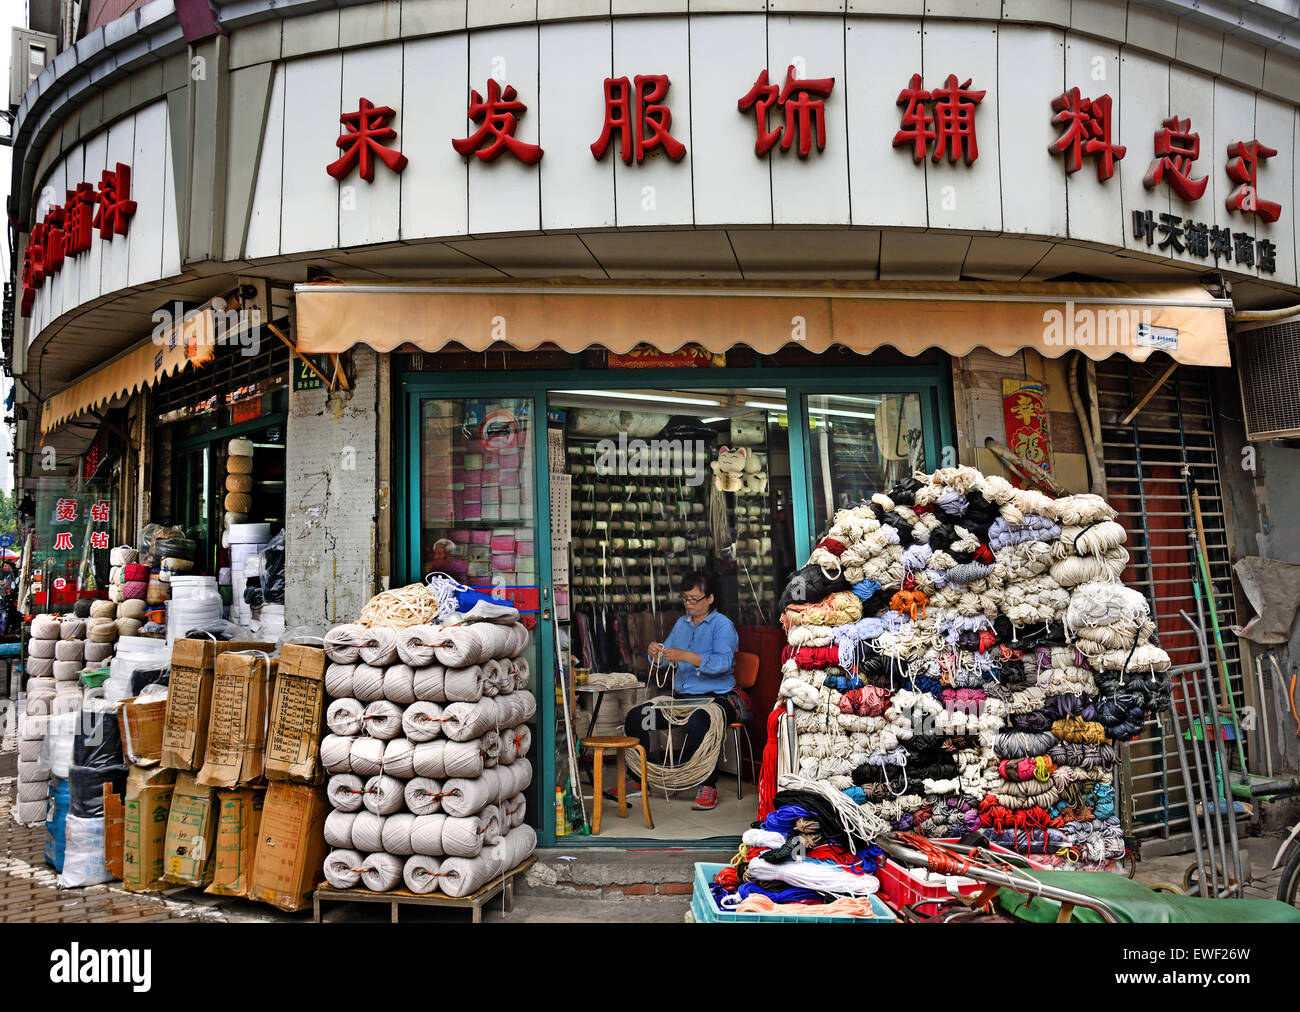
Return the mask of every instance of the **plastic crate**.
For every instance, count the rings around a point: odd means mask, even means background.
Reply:
[[[973,879],[960,876],[944,876],[904,867],[888,859],[876,871],[881,884],[881,893],[896,907],[912,906],[922,915],[931,915],[953,896],[970,896],[978,894],[983,888],[983,884]],[[988,847],[991,852],[1024,862],[1030,867],[1041,870],[1043,866],[1013,851],[992,844]],[[958,842],[956,837],[934,841],[954,844]]]
[[[735,912],[722,910],[714,900],[709,886],[716,874],[728,865],[717,863],[696,863],[691,909],[695,923],[852,923],[863,924],[894,923],[896,919],[892,911],[876,896],[869,897],[875,915],[871,917],[858,917],[838,915],[826,915]]]

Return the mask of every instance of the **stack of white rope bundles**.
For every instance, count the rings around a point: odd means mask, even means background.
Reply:
[[[491,620],[405,627],[339,625],[326,635],[327,732],[320,746],[321,762],[330,776],[326,791],[333,808],[323,830],[331,850],[325,861],[325,877],[334,888],[362,887],[377,893],[403,887],[420,894],[440,890],[452,896],[467,895],[528,857],[537,844],[534,832],[525,823],[524,793],[532,781],[531,732],[528,723],[537,713],[525,653],[530,637],[514,609],[493,608]]]
[[[1111,742],[1096,743],[1103,707],[1101,672],[1167,670],[1168,656],[1149,640],[1153,629],[1142,597],[1119,583],[1129,557],[1114,509],[1097,495],[1051,496],[1014,488],[1004,479],[959,466],[916,476],[884,495],[838,513],[828,533],[785,589],[782,619],[789,644],[778,705],[794,704],[800,776],[826,782],[897,826],[953,836],[990,819],[980,817],[993,804],[1004,812],[1039,806],[1074,818],[1096,799],[1066,788],[1110,783]],[[1062,832],[1085,840],[1098,827],[1069,821]]]
[[[42,747],[49,721],[50,705],[55,697],[52,684],[46,694],[44,684],[33,687],[33,683],[52,682],[52,679],[31,678],[28,683],[25,709],[18,715],[17,738],[18,761],[17,767],[16,800],[12,810],[14,819],[19,825],[34,826],[46,822],[49,769],[41,761]]]

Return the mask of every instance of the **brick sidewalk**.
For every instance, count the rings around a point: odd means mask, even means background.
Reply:
[[[205,895],[196,889],[178,888],[156,894],[127,893],[119,882],[76,889],[58,889],[56,872],[44,862],[45,827],[23,827],[13,821],[11,811],[16,791],[16,740],[6,738],[0,746],[0,922],[62,922],[69,923],[175,921],[188,922],[297,921],[305,915],[289,915],[250,901]]]

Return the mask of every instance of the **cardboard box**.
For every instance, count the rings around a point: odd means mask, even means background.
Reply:
[[[290,780],[309,784],[319,782],[324,778],[318,760],[325,702],[324,675],[328,663],[323,649],[285,643],[281,649],[266,738],[265,773],[268,780]]]
[[[161,764],[166,768],[194,771],[204,762],[216,658],[224,652],[254,649],[270,652],[275,649],[274,643],[177,639],[173,646],[161,757]]]
[[[215,866],[214,849],[217,821],[217,807],[215,793],[212,788],[199,785],[192,773],[182,772],[177,775],[168,818],[165,841],[163,878],[171,883],[202,888],[212,881]]]
[[[124,811],[123,797],[114,792],[112,783],[104,783],[102,787],[105,827],[105,861],[108,871],[118,880],[123,879]]]
[[[158,764],[161,758],[163,734],[166,719],[167,699],[163,698],[141,703],[134,696],[119,702],[117,716],[125,756],[135,765],[150,766]]]
[[[259,831],[250,892],[252,898],[290,912],[310,906],[313,891],[323,879],[323,864],[327,848],[322,830],[329,807],[324,788],[278,781],[268,785]]]
[[[153,892],[163,890],[164,851],[168,818],[177,772],[168,769],[132,767],[127,779],[124,812],[123,880],[126,890],[136,892]]]
[[[210,894],[245,897],[249,895],[250,884],[266,790],[262,786],[231,791],[223,790],[217,792],[218,806],[214,878],[204,891]]]
[[[211,711],[203,765],[197,776],[197,782],[207,786],[229,788],[254,784],[263,778],[268,713],[277,669],[277,660],[259,652],[238,652],[226,651],[217,657],[211,697]]]

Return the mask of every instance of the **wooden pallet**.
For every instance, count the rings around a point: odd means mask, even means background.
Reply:
[[[322,888],[315,891],[313,898],[313,921],[321,923],[321,902],[342,902],[387,903],[391,905],[391,923],[399,923],[399,906],[404,905],[446,907],[471,911],[471,923],[481,923],[483,905],[504,891],[504,908],[507,913],[513,911],[513,886],[515,877],[525,871],[535,863],[537,857],[531,856],[518,866],[493,880],[469,896],[456,898],[437,892],[424,895],[416,894],[404,889],[396,889],[388,892],[378,893],[363,889],[338,890],[331,888]]]

